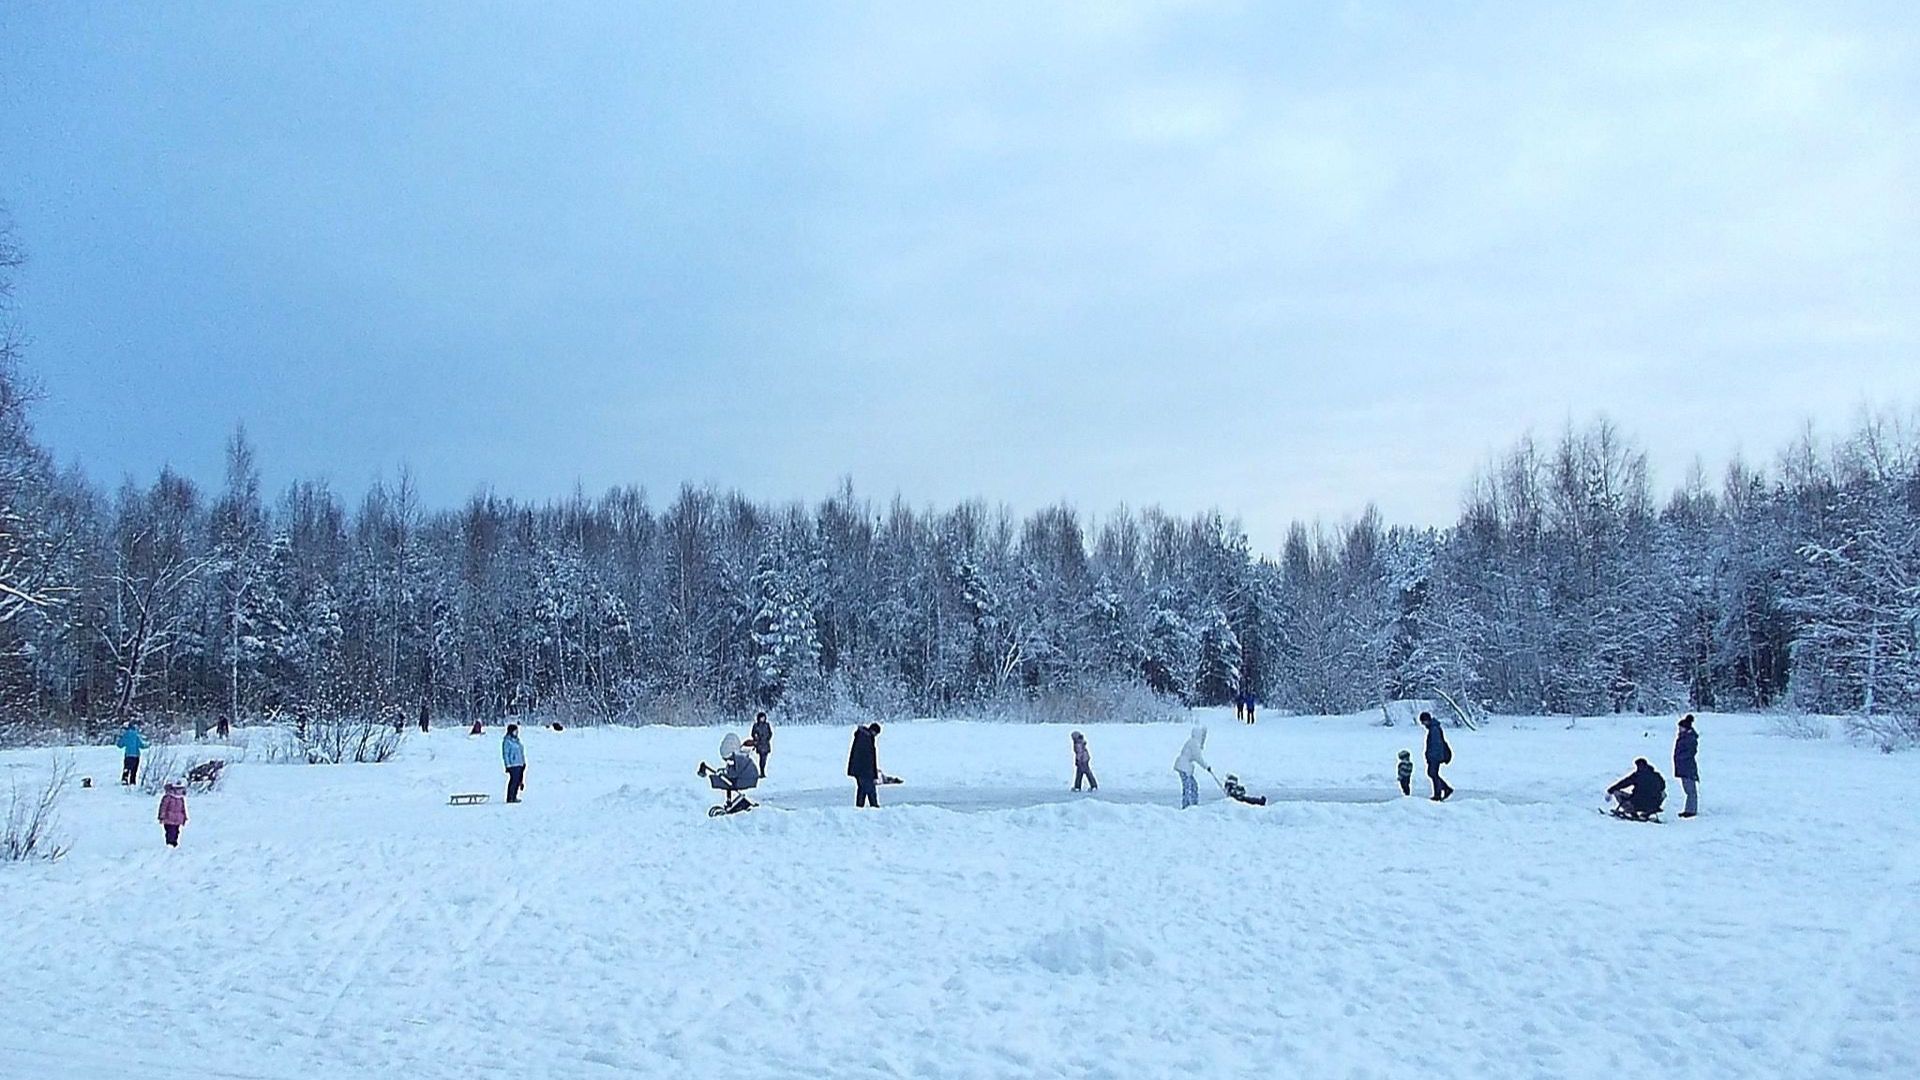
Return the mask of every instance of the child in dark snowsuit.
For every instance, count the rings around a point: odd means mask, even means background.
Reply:
[[[1072,789],[1077,792],[1082,790],[1082,779],[1089,785],[1090,790],[1098,790],[1098,783],[1090,769],[1090,752],[1082,732],[1074,731],[1071,736],[1075,765],[1075,775]]]
[[[1411,796],[1411,781],[1413,773],[1413,766],[1410,751],[1404,749],[1398,752],[1397,779],[1404,796]]]
[[[165,785],[164,793],[160,802],[157,817],[163,828],[166,845],[177,848],[180,829],[187,823],[186,788],[178,782],[170,782]]]
[[[1267,805],[1268,799],[1264,796],[1249,795],[1245,787],[1235,775],[1229,774],[1223,783],[1223,789],[1230,798],[1250,805],[1263,806]]]

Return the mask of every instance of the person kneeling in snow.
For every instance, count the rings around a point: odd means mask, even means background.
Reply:
[[[724,792],[726,797],[722,809],[729,813],[750,808],[751,804],[742,793],[757,786],[760,774],[752,758],[736,735],[729,733],[723,737],[721,745],[722,766],[715,768],[702,761],[697,775],[708,778],[713,789]]]
[[[1197,725],[1192,728],[1190,736],[1176,760],[1174,770],[1181,776],[1182,790],[1182,809],[1197,805],[1199,801],[1199,792],[1194,773],[1195,766],[1213,773],[1203,754],[1208,730],[1203,726]]]
[[[1230,774],[1223,783],[1224,792],[1231,798],[1237,801],[1251,805],[1266,806],[1268,801],[1264,795],[1259,796],[1249,795],[1245,787],[1239,780],[1236,775]]]
[[[1644,757],[1636,759],[1634,771],[1608,788],[1608,794],[1615,798],[1616,813],[1633,816],[1649,816],[1659,813],[1663,807],[1666,785],[1664,779]]]

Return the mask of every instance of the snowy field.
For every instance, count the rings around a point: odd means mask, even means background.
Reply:
[[[1401,799],[1391,777],[1395,749],[1420,750],[1417,732],[1349,719],[1266,718],[1251,730],[1210,712],[1212,763],[1278,800],[1264,810],[1208,798],[1183,814],[1171,765],[1183,727],[1088,727],[1100,795],[1070,798],[1067,729],[956,723],[890,724],[879,741],[883,768],[907,778],[875,812],[852,809],[844,728],[781,729],[760,811],[712,821],[695,762],[714,758],[719,730],[527,730],[528,802],[502,805],[498,729],[479,739],[451,729],[411,739],[397,763],[354,767],[238,765],[220,793],[193,797],[182,849],[163,849],[153,800],[115,788],[116,750],[73,752],[105,789],[72,792],[63,813],[74,851],[61,863],[0,866],[0,1076],[328,1078],[621,1077],[1524,1077],[1795,1078],[1920,1076],[1920,757],[1773,737],[1758,718],[1702,716],[1703,817],[1657,825],[1624,823],[1595,813],[1604,787],[1643,753],[1668,772],[1671,720],[1495,721],[1484,733],[1454,732],[1453,802]],[[45,775],[49,752],[0,754],[0,784]],[[448,793],[483,790],[489,805],[449,808]]]

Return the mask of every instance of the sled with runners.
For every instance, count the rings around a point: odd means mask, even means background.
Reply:
[[[490,796],[484,793],[457,793],[449,796],[448,805],[459,806],[476,805],[485,803],[489,800]]]
[[[1662,823],[1661,811],[1640,811],[1625,809],[1617,807],[1602,807],[1597,809],[1608,816],[1623,820],[1639,822]]]

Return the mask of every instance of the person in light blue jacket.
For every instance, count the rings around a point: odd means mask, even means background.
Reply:
[[[142,750],[149,745],[140,732],[136,722],[129,721],[116,743],[123,752],[122,785],[131,786],[137,782]]]
[[[508,779],[506,798],[507,803],[517,803],[524,780],[526,764],[524,750],[519,735],[518,724],[509,724],[503,738],[502,747],[503,760]]]

